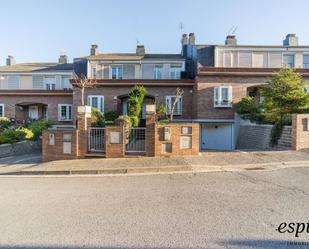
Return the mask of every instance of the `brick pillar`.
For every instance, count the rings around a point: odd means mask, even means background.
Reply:
[[[147,105],[146,108],[146,155],[150,157],[152,157],[156,156],[155,149],[155,145],[156,145],[155,141],[156,129],[156,122],[155,105]]]
[[[91,107],[89,106],[78,106],[77,111],[77,137],[76,135],[77,142],[76,140],[77,148],[77,154],[78,158],[84,158],[88,151],[88,128],[91,124]]]
[[[104,140],[105,146],[105,157],[108,158],[120,158],[125,156],[124,131],[124,125],[119,125],[121,126],[107,126],[105,129],[105,142]]]

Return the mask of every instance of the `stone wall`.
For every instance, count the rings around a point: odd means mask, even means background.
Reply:
[[[249,124],[251,125],[241,125],[239,128],[239,132],[237,144],[237,149],[246,150],[274,150],[272,149],[281,150],[286,150],[292,148],[292,126],[285,126],[283,130],[282,135],[278,142],[278,145],[271,147],[270,142],[272,125],[255,125]]]
[[[36,153],[41,152],[42,148],[42,145],[41,140],[37,140],[39,141],[23,141],[13,144],[4,144],[0,145],[0,158],[5,157],[14,156],[23,154]]]

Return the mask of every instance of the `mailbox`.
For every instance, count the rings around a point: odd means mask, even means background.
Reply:
[[[51,146],[55,145],[55,134],[54,133],[50,133],[49,136],[49,145],[53,145]]]
[[[171,127],[164,127],[164,141],[170,141],[171,139]]]

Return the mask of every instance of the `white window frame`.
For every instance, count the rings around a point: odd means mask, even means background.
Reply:
[[[172,99],[177,97],[174,95],[168,95],[170,96],[166,96],[165,99],[166,114],[169,115],[171,114],[171,111],[173,102]],[[182,115],[183,103],[183,99],[181,96],[177,103],[174,111],[174,115],[180,115],[178,116]]]
[[[177,65],[179,64],[171,64],[170,66],[169,73],[170,79],[181,79],[182,64],[181,66],[181,64]],[[175,70],[178,69],[180,70]]]
[[[92,103],[92,99],[95,98],[99,99],[98,100],[98,106],[103,108],[98,108],[103,114],[104,112],[105,104],[104,100],[104,96],[102,95],[88,95],[87,100],[87,105],[91,106],[92,107],[93,107]]]
[[[58,121],[72,121],[72,118],[73,114],[72,113],[73,109],[71,104],[58,104]],[[61,114],[62,108],[62,107],[66,107],[66,117],[64,118],[62,118],[62,112]],[[71,116],[69,115],[70,111],[69,113],[69,108],[71,108]]]
[[[4,104],[0,104],[0,107],[2,107],[2,115],[0,112],[0,117],[4,117],[5,115],[5,105]]]
[[[214,107],[219,108],[228,108],[232,107],[232,86],[217,86],[215,87],[214,88]],[[228,91],[228,98],[227,100],[223,100],[222,97],[222,91],[223,89],[227,89]],[[218,92],[218,97],[217,99],[216,92]]]
[[[14,90],[15,89],[20,89],[20,76],[16,75],[11,75],[13,76],[8,76],[7,79],[7,88],[10,89]],[[14,78],[14,77],[18,79],[18,84],[17,88],[10,88],[9,85],[10,78]]]
[[[157,64],[156,63],[154,70],[154,78],[157,80],[163,79],[162,78],[163,74],[162,76],[163,70],[163,65]]]
[[[91,74],[93,79],[96,79],[97,77],[97,67],[95,66],[91,68]]]
[[[44,78],[44,82],[45,90],[50,90],[56,90],[57,88],[57,80],[56,76],[45,76]],[[46,82],[47,77],[48,78],[54,78],[54,82],[53,84],[49,83]],[[54,89],[53,88],[53,87],[49,87],[51,86],[54,85],[54,88]]]
[[[118,68],[116,71],[116,78],[114,79],[118,80],[122,80],[123,78],[123,73],[124,75],[123,68],[123,64],[112,64],[114,65],[110,65],[110,78],[113,79],[113,68]],[[120,79],[120,75],[119,71],[120,73],[119,67],[120,69],[121,67],[122,76],[121,74],[121,78]]]

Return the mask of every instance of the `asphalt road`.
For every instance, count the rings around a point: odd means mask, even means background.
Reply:
[[[171,249],[205,248],[309,248],[309,233],[302,233],[296,238],[294,233],[280,233],[276,230],[281,222],[309,222],[309,168],[291,168],[272,171],[255,171],[162,175],[75,177],[0,177],[0,249],[9,248],[19,249],[23,248],[32,249],[42,248],[46,249],[101,248],[107,249],[122,248],[128,249],[147,248]],[[296,241],[299,245],[291,245],[289,241]]]

